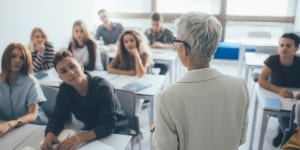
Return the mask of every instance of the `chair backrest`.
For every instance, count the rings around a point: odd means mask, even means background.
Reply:
[[[100,54],[101,58],[101,62],[103,66],[103,69],[106,71],[109,64],[107,63],[109,63],[108,58],[109,60],[107,53],[105,51],[101,51]]]
[[[47,100],[45,103],[41,104],[41,108],[43,109],[46,114],[48,118],[52,115],[53,110],[55,106],[56,100],[57,95],[59,91],[59,89],[55,87],[45,86],[47,85],[41,85],[41,87],[45,96]]]
[[[271,33],[263,31],[250,31],[252,32],[248,32],[248,37],[251,38],[271,38],[271,36],[272,38]]]
[[[274,54],[278,53],[278,46],[256,46],[255,48],[255,52],[258,53],[270,54]]]
[[[129,125],[127,125],[137,133],[134,134],[139,134],[139,118],[136,114],[137,109],[138,105],[138,102],[136,97],[136,93],[132,91],[124,89],[116,89],[115,91],[118,98],[121,106],[128,118],[129,122],[128,121]]]

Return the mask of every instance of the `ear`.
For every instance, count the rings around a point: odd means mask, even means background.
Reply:
[[[82,71],[84,71],[84,67],[82,63],[80,63],[80,67]]]

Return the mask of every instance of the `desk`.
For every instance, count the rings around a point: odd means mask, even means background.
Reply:
[[[10,150],[15,149],[20,145],[21,145],[30,137],[35,133],[39,131],[43,131],[40,133],[43,134],[44,132],[44,127],[42,126],[30,124],[27,124],[23,126],[12,130],[8,132],[8,133],[1,137],[0,136],[0,141],[1,149],[6,150]],[[0,122],[4,122],[2,121],[0,121]]]
[[[169,49],[151,49],[152,53],[152,57],[155,63],[158,63],[167,65],[169,68],[169,77],[170,83],[174,83],[178,77],[177,78],[177,74],[183,72],[180,66],[182,67],[182,64],[181,64],[178,56],[176,51]],[[117,53],[116,51],[109,51],[105,52],[107,57],[109,57],[105,60],[107,61],[106,64],[109,64],[109,60],[115,57]]]
[[[133,82],[137,82],[145,84],[151,84],[151,86],[136,93],[138,99],[146,99],[150,101],[151,108],[150,123],[152,123],[154,119],[154,96],[157,94],[164,88],[165,84],[166,76],[164,75],[159,75],[145,74],[144,78],[139,78],[135,76],[119,75],[113,74],[109,74],[105,71],[89,71],[89,73],[93,76],[99,76],[104,78],[108,80],[115,88],[120,89],[121,89],[126,85]],[[58,77],[56,72],[51,69],[47,72],[48,76],[39,80],[39,83],[43,85],[50,86],[58,87],[62,82]],[[154,83],[155,80],[155,85]]]
[[[258,150],[262,150],[263,148],[263,143],[266,129],[269,117],[270,116],[274,116],[281,117],[290,116],[290,113],[292,109],[293,104],[297,103],[295,102],[297,101],[285,100],[275,93],[266,89],[259,87],[258,83],[257,85],[256,83],[256,96],[254,106],[254,110],[252,126],[251,132],[250,143],[250,148],[248,149],[252,150],[254,134],[254,130],[256,123],[257,112],[258,104],[263,109],[262,118],[261,130],[259,138],[259,145]],[[264,101],[267,97],[278,98],[281,100],[282,105],[282,109],[279,111],[274,110],[266,109],[264,105]]]
[[[258,68],[262,68],[264,65],[264,61],[271,55],[269,54],[260,53],[252,52],[246,52],[245,55],[245,65],[244,63],[245,71],[245,81],[248,82],[249,72],[251,72],[253,69]]]
[[[35,149],[35,150],[39,150],[40,148],[41,141],[44,139],[44,133],[46,126],[32,125],[31,128],[35,131],[29,137],[20,144],[16,145],[15,150],[21,150],[25,148],[25,147],[29,147]],[[97,140],[100,141],[102,143],[112,147],[116,149],[117,150],[129,150],[130,148],[130,142],[132,137],[127,135],[125,135],[113,134],[105,138]],[[25,131],[25,129],[21,131]],[[19,135],[21,135],[20,133]]]
[[[245,58],[246,49],[253,48],[255,49],[256,46],[278,46],[278,39],[270,38],[242,38],[241,43],[240,49],[239,52],[239,75],[242,75],[243,67],[244,62],[245,64],[244,56]]]

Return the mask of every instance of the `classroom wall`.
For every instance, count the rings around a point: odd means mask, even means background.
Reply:
[[[90,29],[98,20],[97,12],[93,4],[93,0],[62,0],[64,1],[56,0],[51,1],[49,0],[28,0],[24,1],[16,0],[1,0],[0,5],[0,17],[1,21],[0,36],[0,47],[1,53],[9,43],[14,42],[21,42],[25,44],[29,43],[30,34],[32,29],[35,27],[40,27],[45,30],[45,31],[48,36],[49,41],[53,42],[56,49],[67,46],[71,36],[72,26],[75,20],[79,19],[84,21]]]
[[[299,32],[300,32],[300,1],[297,1],[296,13],[294,14],[296,14],[295,19],[294,31]]]

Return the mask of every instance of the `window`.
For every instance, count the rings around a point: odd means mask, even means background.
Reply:
[[[94,6],[95,6],[97,10],[99,10],[103,8],[110,12],[117,12],[136,13],[140,13],[151,12],[151,0],[94,0]]]
[[[163,13],[184,13],[192,11],[198,11],[205,12],[211,14],[220,14],[221,0],[157,0],[157,11]]]
[[[296,0],[246,0],[228,0],[227,7],[227,15],[251,16],[278,16],[283,17],[290,16],[294,16]]]
[[[266,22],[247,22],[229,21],[231,22],[227,22],[226,26],[225,37],[225,42],[240,42],[241,38],[246,37],[248,36],[248,32],[256,31],[260,31],[267,32],[271,34],[271,38],[279,39],[279,38],[283,33],[288,32],[292,32],[293,28],[293,24],[291,23],[286,23]]]

